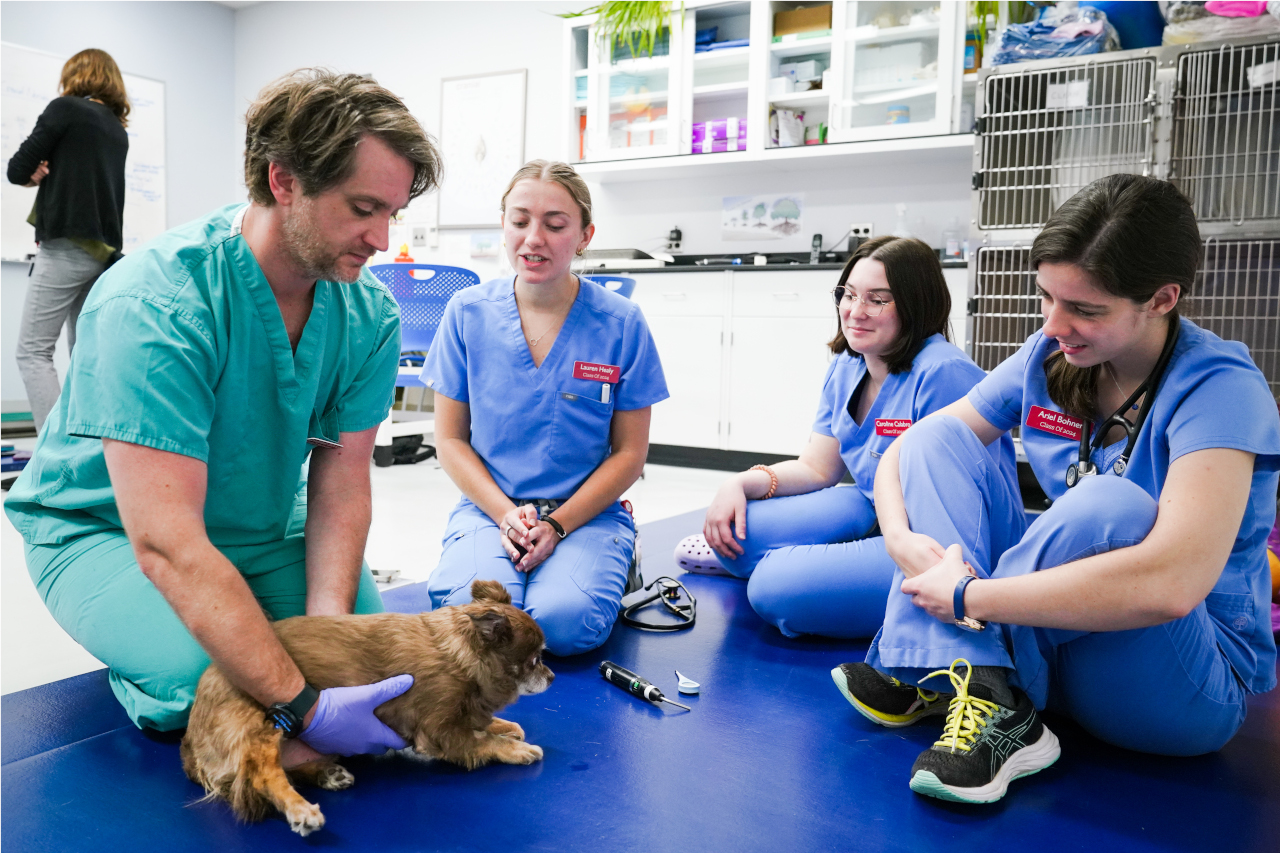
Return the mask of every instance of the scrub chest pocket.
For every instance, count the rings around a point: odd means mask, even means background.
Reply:
[[[553,404],[553,414],[551,454],[556,461],[571,463],[584,459],[603,460],[608,454],[610,443],[610,430],[614,407],[611,394],[609,403],[600,402],[601,383],[584,383],[594,387],[581,394],[578,390],[557,392]]]

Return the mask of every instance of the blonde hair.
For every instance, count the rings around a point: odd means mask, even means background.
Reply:
[[[110,55],[103,50],[91,48],[76,53],[63,66],[60,77],[59,89],[62,96],[87,97],[99,100],[110,109],[123,125],[127,127],[127,117],[131,109],[120,69]]]
[[[582,220],[581,228],[585,231],[592,223],[592,205],[590,193],[585,181],[571,166],[564,162],[535,159],[525,164],[515,173],[501,199],[501,210],[505,216],[505,201],[518,182],[528,179],[557,183],[567,191],[579,208]]]

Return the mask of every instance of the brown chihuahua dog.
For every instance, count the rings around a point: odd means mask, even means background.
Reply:
[[[525,743],[521,726],[492,716],[522,695],[544,692],[555,677],[542,661],[545,635],[530,615],[512,606],[509,593],[497,581],[475,581],[471,587],[473,602],[417,615],[393,614],[294,617],[275,623],[275,632],[309,684],[319,689],[367,684],[405,673],[415,676],[409,691],[377,707],[375,715],[404,739],[420,756],[443,759],[470,769],[495,761],[528,765],[544,757],[541,747]],[[185,774],[208,791],[207,798],[224,798],[242,820],[259,820],[278,808],[294,831],[304,836],[325,825],[321,810],[297,793],[289,779],[334,791],[351,787],[355,778],[331,756],[285,770],[280,765],[281,732],[266,719],[264,706],[231,684],[215,664],[201,678],[181,749]]]

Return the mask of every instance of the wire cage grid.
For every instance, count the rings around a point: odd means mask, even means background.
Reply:
[[[973,183],[974,194],[972,231],[978,238],[989,232],[1004,238],[1032,236],[1057,206],[1095,178],[1119,172],[1150,174],[1154,171],[1157,51],[1147,49],[1064,60],[1050,60],[998,67],[984,71],[978,94]]]
[[[1280,235],[1267,239],[1229,240],[1211,236],[1204,240],[1204,256],[1191,295],[1182,302],[1184,314],[1204,328],[1225,339],[1244,343],[1268,382],[1274,396],[1280,397]],[[981,368],[988,371],[1015,353],[1042,324],[1034,271],[1030,267],[1030,244],[1017,243],[1010,245],[984,245],[974,253],[970,267],[970,355]]]

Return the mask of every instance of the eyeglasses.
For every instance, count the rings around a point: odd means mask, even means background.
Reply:
[[[851,302],[851,306],[861,302],[867,314],[874,317],[880,315],[886,307],[893,304],[893,300],[884,298],[878,293],[871,293],[864,297],[859,297],[852,289],[845,286],[837,286],[832,291],[833,301],[838,307],[846,298]]]

